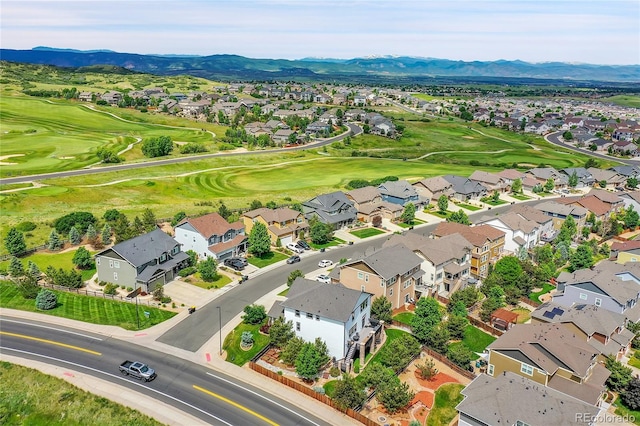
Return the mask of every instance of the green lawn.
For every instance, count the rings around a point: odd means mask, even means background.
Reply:
[[[483,208],[475,206],[465,203],[456,203],[456,206],[472,211],[478,211],[482,209]]]
[[[361,366],[360,365],[360,359],[358,355],[354,360],[353,367],[354,367],[354,371],[359,371]],[[369,352],[367,352],[365,356],[365,365],[367,364],[372,357],[374,355]]]
[[[532,293],[529,294],[529,299],[539,303],[542,303],[539,298],[542,295],[548,293],[552,290],[556,288],[556,287],[546,282],[543,286],[542,290]]]
[[[519,315],[518,316],[517,323],[520,324],[524,323],[529,320],[531,316],[531,312],[528,309],[524,308],[516,308],[511,311]]]
[[[636,425],[640,425],[640,410],[636,411],[630,409],[625,406],[622,402],[618,396],[613,404],[616,408],[614,413],[619,416],[621,416],[629,419],[632,423]]]
[[[465,386],[461,384],[448,383],[441,386],[435,393],[434,404],[427,418],[427,426],[440,426],[449,424],[457,414],[455,407],[462,401],[464,397],[461,393]]]
[[[290,288],[288,286],[287,288],[282,291],[283,292],[278,293],[278,296],[285,296],[287,295]]]
[[[518,200],[524,201],[529,200],[532,198],[524,195],[518,194],[510,194],[510,197],[514,198]]]
[[[341,245],[339,244],[344,244],[346,241],[339,238],[334,237],[333,239],[326,243],[322,244],[317,244],[309,241],[309,245],[313,248],[317,250],[322,250],[320,249]]]
[[[403,228],[408,228],[426,223],[425,221],[418,219],[414,219],[411,223],[399,222],[395,224]]]
[[[0,283],[0,307],[41,313],[56,316],[97,324],[118,326],[128,330],[137,330],[138,317],[140,321],[140,329],[145,329],[172,318],[176,313],[141,304],[138,308],[140,314],[136,317],[136,304],[106,299],[99,297],[87,296],[66,292],[55,292],[58,296],[58,306],[52,310],[40,311],[36,309],[34,299],[24,299],[13,284],[5,281]],[[144,316],[144,312],[149,312],[149,317]]]
[[[359,230],[351,231],[350,230],[350,234],[362,239],[370,237],[377,235],[384,234],[385,232],[379,229],[375,228],[367,228]]]
[[[241,323],[228,335],[224,339],[223,349],[227,352],[226,361],[230,362],[239,366],[242,366],[252,358],[269,343],[269,336],[264,335],[259,332],[261,324],[253,325]],[[252,348],[246,351],[241,348],[240,345],[241,336],[244,331],[249,331],[253,334],[254,340],[254,344]]]
[[[330,381],[325,383],[323,386],[326,395],[330,397],[333,397],[335,390],[336,384],[337,384],[339,380],[332,380]]]
[[[247,258],[248,263],[257,267],[262,268],[280,261],[287,259],[287,256],[279,252],[272,251],[260,257],[251,256]]]
[[[380,363],[382,348],[393,340],[398,338],[404,334],[411,334],[402,330],[394,329],[386,329],[385,331],[386,335],[386,339],[384,345],[380,348],[378,350],[373,356],[370,361],[367,361],[367,364],[364,369],[359,373],[362,373],[370,365],[374,363]],[[360,380],[361,374],[356,377]]]
[[[218,274],[218,279],[211,282],[207,282],[202,279],[199,273],[193,275],[182,279],[185,280],[184,281],[201,288],[205,289],[220,288],[232,282],[232,279],[226,275],[222,274]]]
[[[411,312],[403,312],[394,316],[393,319],[399,322],[410,326],[411,325],[411,321],[415,314]]]
[[[27,256],[20,258],[26,271],[30,260],[37,265],[41,272],[44,272],[50,265],[57,269],[61,268],[66,270],[75,269],[75,265],[71,262],[77,250],[53,253],[45,252],[36,252]],[[82,279],[86,281],[90,279],[95,274],[96,270],[95,267],[87,270],[81,270]],[[9,266],[10,260],[0,262],[0,270],[6,270]],[[98,251],[90,251],[91,256]]]
[[[496,201],[495,201],[492,199],[484,199],[483,202],[489,205],[494,206],[502,205],[507,203],[506,201],[499,199]]]
[[[478,354],[484,352],[485,348],[494,341],[497,339],[472,325],[468,325],[465,329],[464,337],[461,342],[455,342],[450,344],[450,347],[454,347],[460,345],[464,345],[474,353],[473,360],[480,358]]]
[[[631,366],[638,368],[640,368],[640,359],[639,359],[634,356],[633,356],[629,358],[629,360],[628,364]]]
[[[430,211],[426,210],[424,212],[441,218],[446,219],[451,213],[450,211],[444,212],[442,212],[440,211],[435,209]]]

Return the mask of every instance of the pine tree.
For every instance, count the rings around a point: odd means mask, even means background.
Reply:
[[[26,245],[23,233],[15,228],[11,228],[7,234],[4,241],[5,247],[9,253],[14,256],[20,255],[26,251]]]
[[[25,275],[23,263],[15,256],[11,258],[10,264],[8,270],[10,276],[13,277],[20,277]]]
[[[145,232],[150,232],[157,228],[157,220],[153,212],[148,208],[146,208],[143,212],[142,218],[142,222]]]
[[[63,242],[61,241],[59,236],[55,229],[51,231],[48,242],[48,249],[51,250],[58,250],[62,248],[63,244]]]
[[[32,260],[28,261],[28,274],[36,280],[40,278],[41,274],[41,272],[38,267]]]
[[[76,227],[74,225],[70,230],[69,235],[69,239],[72,245],[79,245],[82,240],[81,236]]]
[[[97,232],[93,224],[89,224],[87,228],[86,236],[89,243],[90,244],[95,247],[97,240],[98,237]]]
[[[107,245],[111,244],[111,228],[109,224],[105,224],[103,228],[102,227],[101,236],[102,244]]]

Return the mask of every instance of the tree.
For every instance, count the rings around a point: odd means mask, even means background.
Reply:
[[[225,202],[221,202],[219,207],[218,208],[218,214],[224,218],[226,221],[231,216],[232,212],[224,203]]]
[[[431,380],[438,372],[437,368],[435,368],[435,363],[432,358],[427,360],[422,364],[417,364],[416,369],[422,379],[427,380]]]
[[[576,251],[572,254],[569,260],[571,272],[581,269],[589,268],[594,265],[593,252],[588,244],[582,244],[577,247]]]
[[[568,184],[571,188],[575,188],[578,184],[579,181],[578,176],[576,171],[574,170],[571,175],[570,175],[568,180]]]
[[[394,414],[399,410],[407,406],[414,397],[415,393],[411,391],[409,385],[400,381],[399,377],[394,377],[393,379],[382,383],[377,387],[376,397],[390,414]]]
[[[449,311],[451,312],[457,301],[463,302],[465,307],[469,308],[477,302],[480,295],[478,289],[472,286],[470,286],[461,290],[455,291],[450,297],[450,302],[448,306],[450,309]]]
[[[200,274],[202,279],[206,282],[212,282],[218,279],[217,266],[217,262],[211,257],[207,257],[206,259],[198,263],[197,266],[198,271]]]
[[[392,305],[390,301],[384,296],[379,296],[373,300],[371,307],[371,317],[378,319],[379,321],[383,321],[387,324],[390,324],[392,320]]]
[[[293,330],[293,321],[286,321],[281,317],[277,317],[269,329],[269,335],[271,343],[275,346],[282,349],[286,344],[290,340],[295,337],[295,333]]]
[[[183,220],[183,219],[187,217],[186,212],[182,211],[181,211],[177,213],[176,213],[172,219],[171,224],[171,226],[175,226]]]
[[[105,221],[110,222],[114,222],[123,214],[120,212],[116,209],[109,209],[104,213],[103,218]]]
[[[600,164],[599,163],[596,159],[592,158],[589,158],[585,163],[584,167],[588,169],[589,168],[595,168],[599,167]]]
[[[70,241],[72,245],[78,245],[82,240],[82,238],[80,234],[75,226],[73,226],[69,232],[69,241]]]
[[[29,260],[28,263],[27,274],[35,280],[37,281],[40,277],[42,274],[40,270],[36,264],[33,261]]]
[[[294,337],[289,340],[280,355],[280,360],[287,365],[290,366],[294,365],[302,347],[305,343],[304,340],[299,337]]]
[[[150,232],[157,228],[157,220],[153,212],[149,208],[145,208],[143,212],[141,221],[145,232]]]
[[[637,188],[638,184],[638,180],[637,178],[632,176],[633,177],[628,178],[626,184],[627,187],[633,189]]]
[[[567,141],[569,141],[573,139],[573,136],[571,132],[569,131],[565,131],[562,135],[563,139]]]
[[[626,228],[631,229],[635,229],[640,221],[640,215],[634,210],[632,205],[631,205],[625,210],[624,215],[624,224]]]
[[[155,300],[161,301],[164,297],[164,286],[161,284],[157,284],[154,289],[152,293]]]
[[[558,236],[556,241],[563,241],[569,243],[574,239],[577,233],[577,226],[575,220],[570,214],[564,221],[559,232]]]
[[[315,344],[308,342],[309,343],[304,343],[295,361],[296,372],[300,378],[306,381],[311,381],[316,378],[323,364],[323,357]]]
[[[447,358],[457,365],[461,367],[466,369],[469,365],[472,359],[473,353],[467,346],[463,344],[459,344],[449,348],[447,354]]]
[[[25,276],[13,278],[11,280],[16,286],[24,299],[35,299],[40,291],[41,291],[41,287],[37,284],[37,279],[30,275],[25,275]]]
[[[634,377],[630,382],[626,390],[622,393],[621,398],[625,406],[632,410],[636,410],[640,409],[640,380]]]
[[[144,224],[143,224],[141,219],[137,216],[135,216],[133,222],[131,229],[133,234],[132,237],[141,235],[145,233],[145,229]]]
[[[454,315],[450,315],[446,323],[446,326],[450,336],[452,339],[461,340],[463,339],[466,327],[470,324],[466,316]]]
[[[505,256],[498,260],[495,265],[492,273],[496,275],[504,282],[509,283],[513,283],[517,282],[520,278],[523,272],[520,260],[513,256]]]
[[[375,362],[369,364],[359,377],[365,387],[376,388],[382,383],[391,380],[395,377],[395,373],[390,367],[386,367],[382,363]]]
[[[260,208],[263,206],[261,201],[257,200],[253,200],[250,204],[249,209],[251,210],[255,210]]]
[[[72,212],[55,220],[53,224],[54,229],[61,235],[68,235],[71,230],[71,228],[75,226],[80,234],[84,234],[89,224],[96,224],[97,220],[94,215],[88,212]]]
[[[431,297],[424,297],[419,299],[416,305],[415,314],[411,321],[411,326],[414,336],[421,342],[426,342],[428,335],[433,328],[442,321],[442,313],[438,301]]]
[[[328,224],[323,223],[318,220],[314,218],[310,222],[310,228],[309,235],[313,243],[318,244],[325,244],[329,242],[333,237],[333,228]]]
[[[450,339],[450,335],[445,323],[440,323],[431,329],[426,336],[425,343],[428,346],[432,349],[442,354],[445,354],[447,349],[448,343]]]
[[[496,310],[504,306],[504,291],[501,287],[497,286],[493,286],[488,289],[487,294],[487,298],[483,302],[481,308],[480,316],[482,320],[486,322],[490,319],[491,314]]]
[[[464,318],[468,315],[468,311],[466,307],[464,302],[461,300],[451,301],[450,299],[450,303],[447,305],[447,309],[449,312],[450,316],[458,316]]]
[[[103,227],[101,232],[101,236],[102,244],[107,245],[111,244],[111,229],[110,225],[105,223]]]
[[[407,203],[402,214],[400,218],[403,222],[408,224],[412,224],[415,219],[416,208],[414,204],[412,203]]]
[[[450,222],[458,223],[466,225],[470,225],[470,222],[468,217],[467,214],[460,209],[456,212],[451,213],[447,218],[447,221]]]
[[[553,179],[554,178],[550,178],[548,179],[547,179],[543,187],[543,188],[545,191],[546,192],[551,192],[555,187],[555,183]]]
[[[511,189],[511,192],[515,194],[519,194],[522,193],[522,180],[519,178],[518,178],[513,181]]]
[[[11,228],[7,234],[4,241],[5,247],[11,256],[16,256],[20,255],[26,251],[26,245],[23,233],[15,228]]]
[[[142,153],[147,157],[151,158],[168,155],[172,152],[173,148],[173,143],[171,137],[167,136],[161,136],[159,137],[148,138],[143,141],[142,148]]]
[[[437,203],[439,211],[442,213],[444,213],[447,211],[448,207],[448,199],[446,195],[441,195],[438,199]]]
[[[287,279],[287,286],[291,287],[290,286],[292,285],[296,278],[300,277],[304,277],[304,273],[301,270],[297,269],[290,273]]]
[[[90,253],[86,248],[81,246],[76,251],[71,262],[75,265],[80,269],[84,270],[92,268],[94,266],[94,262],[93,258]]]
[[[261,222],[256,222],[251,230],[248,240],[249,252],[257,257],[261,257],[270,252],[271,242],[266,226]]]
[[[21,277],[25,275],[24,267],[21,261],[17,257],[13,256],[11,259],[8,270],[10,276],[13,277]]]
[[[54,228],[50,233],[49,237],[48,244],[47,246],[49,250],[58,250],[63,247],[63,243],[60,239],[58,234]]]
[[[397,338],[385,344],[383,348],[381,349],[380,354],[382,364],[396,371],[398,371],[408,365],[412,358],[420,352],[420,344],[412,335],[403,333]]]
[[[337,381],[332,399],[340,409],[344,410],[348,408],[354,409],[355,408],[362,405],[366,399],[366,394],[364,391],[364,386],[358,381],[349,375],[343,375],[342,380]]]
[[[121,214],[114,223],[113,227],[113,231],[115,235],[115,242],[118,243],[125,241],[135,236],[135,231],[131,225],[128,218],[123,214]]]
[[[265,307],[262,305],[251,304],[253,305],[247,305],[243,310],[244,314],[242,317],[243,322],[247,324],[253,324],[251,325],[260,324],[266,319],[267,315]]]
[[[605,366],[611,373],[606,383],[609,389],[615,392],[622,392],[626,390],[633,377],[632,376],[632,369],[624,365],[620,362],[609,356],[606,361]]]
[[[43,289],[37,294],[35,304],[37,309],[42,310],[49,310],[55,308],[57,304],[57,295],[53,292],[47,289]]]
[[[87,227],[87,231],[86,233],[88,242],[92,247],[97,248],[98,242],[98,236],[97,231],[93,224],[91,224]]]

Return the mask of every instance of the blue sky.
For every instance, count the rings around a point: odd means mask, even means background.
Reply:
[[[560,61],[599,64],[640,64],[640,0],[498,0],[494,1],[422,0],[280,0],[192,0],[28,1],[0,0],[0,44],[1,48],[28,49],[37,46],[82,49],[109,49],[121,52],[149,54],[235,54],[255,58],[299,59],[305,57],[350,58],[377,55],[419,56],[457,60],[522,60],[530,62]]]

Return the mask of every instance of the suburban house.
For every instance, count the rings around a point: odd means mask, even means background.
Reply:
[[[345,194],[348,200],[352,202],[357,211],[357,219],[360,221],[374,223],[376,216],[394,221],[400,218],[403,212],[403,206],[389,202],[382,201],[382,197],[378,188],[371,186],[359,188],[350,191]]]
[[[603,202],[610,206],[610,210],[614,211],[618,211],[624,208],[624,201],[619,195],[605,190],[593,188],[589,192],[586,196],[594,196]]]
[[[189,262],[189,256],[181,250],[180,244],[173,238],[158,228],[150,232],[119,243],[94,255],[99,281],[116,284],[120,286],[131,287],[147,293],[152,292],[158,284],[164,285],[173,280],[179,270],[187,266]]]
[[[364,186],[366,187],[357,188],[347,192],[345,194],[348,200],[353,204],[355,208],[359,210],[364,207],[377,205],[382,202],[382,197],[377,187],[371,186]]]
[[[329,356],[339,360],[349,361],[354,354],[356,349],[360,349],[360,357],[364,358],[365,351],[364,345],[370,342],[372,354],[375,350],[376,335],[381,329],[379,323],[370,321],[371,297],[370,293],[354,290],[339,284],[326,284],[298,277],[293,283],[289,290],[286,300],[280,303],[284,311],[284,320],[292,322],[294,331],[297,336],[308,342],[314,342],[316,338],[322,339],[326,344],[329,351]]]
[[[615,260],[617,263],[624,264],[628,262],[637,262],[640,258],[640,240],[630,240],[628,241],[614,241],[610,248],[610,259]]]
[[[486,187],[480,183],[461,176],[453,175],[446,175],[442,178],[452,184],[451,191],[452,197],[460,201],[465,202],[471,200],[478,200],[487,195],[488,191]]]
[[[554,238],[556,231],[553,225],[553,219],[535,208],[530,206],[522,205],[515,205],[510,209],[508,213],[515,213],[527,220],[537,223],[539,226],[539,239],[543,241],[550,241]]]
[[[418,194],[414,187],[405,180],[400,180],[396,181],[388,181],[377,186],[383,201],[404,206],[409,203],[412,203],[417,206],[422,205]]]
[[[422,259],[405,246],[400,244],[390,247],[385,247],[359,259],[349,261],[339,265],[332,272],[333,277],[338,277],[340,283],[349,288],[359,291],[371,293],[375,297],[385,296],[392,303],[392,309],[396,309],[416,300],[415,287],[422,285],[422,277],[424,273],[421,268]]]
[[[513,254],[517,254],[522,249],[528,250],[533,248],[540,240],[540,232],[541,226],[537,223],[513,212],[509,212],[501,215],[484,217],[479,220],[477,224],[485,224],[502,231],[505,232],[505,241],[504,250]]]
[[[454,292],[462,289],[469,285],[475,285],[477,281],[470,276],[471,262],[471,252],[474,248],[464,237],[457,233],[445,236],[439,239],[435,239],[412,233],[401,235],[393,235],[383,244],[383,248],[396,246],[402,244],[414,252],[422,261],[421,268],[424,272],[421,284],[416,286],[416,300],[423,296],[434,296],[438,294],[446,298]]]
[[[600,408],[549,387],[539,386],[537,382],[509,371],[494,377],[484,374],[477,377],[460,392],[464,398],[456,407],[459,413],[458,426],[478,426],[511,425],[522,426],[535,425],[590,426],[594,424],[593,420],[600,414]]]
[[[577,183],[576,188],[582,188],[591,187],[597,182],[593,176],[588,170],[583,167],[576,168],[566,168],[559,171],[568,177],[567,179],[574,175],[574,172],[577,179]]]
[[[551,297],[553,302],[569,308],[575,304],[588,304],[625,315],[627,319],[633,322],[640,320],[640,306],[638,302],[640,296],[640,265],[632,262],[624,265],[608,261],[602,261],[592,269],[582,269],[572,273],[562,272],[556,279],[558,292]]]
[[[525,176],[524,173],[515,169],[504,169],[496,174],[506,181],[506,183],[511,186],[516,179],[520,179],[522,181],[523,177]]]
[[[557,200],[558,203],[573,206],[579,206],[585,208],[589,213],[593,213],[598,221],[603,221],[607,219],[621,207],[624,205],[621,199],[619,203],[615,204],[602,201],[601,198],[590,193],[590,194],[577,198],[571,197],[561,198]]]
[[[448,199],[453,193],[453,189],[452,191],[453,184],[440,176],[436,176],[438,177],[426,178],[412,184],[415,189],[421,198],[423,198],[427,204],[436,204],[441,195],[445,195]]]
[[[471,254],[471,267],[470,272],[473,277],[477,279],[485,278],[488,274],[488,267],[490,263],[494,264],[503,254],[506,233],[505,232],[488,225],[469,226],[452,222],[440,222],[433,232],[433,236],[437,238],[441,238],[445,236],[458,233],[468,241],[473,247]]]
[[[481,184],[486,187],[488,191],[506,192],[510,191],[510,185],[507,181],[497,174],[476,170],[469,176],[469,180],[477,182]]]
[[[616,187],[625,186],[627,178],[624,176],[614,171],[610,170],[605,170],[593,167],[587,169],[592,175],[600,187],[607,189],[615,189]],[[606,185],[604,187],[602,185],[602,184]]]
[[[531,323],[558,323],[567,327],[605,356],[611,356],[620,361],[629,351],[635,334],[624,327],[628,319],[622,314],[598,308],[596,305],[576,304],[568,308],[551,302],[546,302],[538,307],[531,315]]]
[[[244,225],[240,221],[232,223],[227,222],[220,214],[214,212],[203,216],[192,218],[185,218],[180,223],[175,226],[174,231],[175,238],[181,245],[184,251],[192,250],[196,252],[199,258],[204,259],[208,257],[212,257],[217,260],[223,260],[240,254],[246,252],[247,248],[247,238]]]
[[[618,196],[622,199],[625,209],[632,207],[635,212],[640,212],[640,190],[635,191],[622,193]]]
[[[271,244],[275,246],[279,238],[282,247],[300,238],[300,234],[306,232],[309,226],[303,214],[300,212],[287,207],[282,207],[277,209],[261,208],[252,210],[243,214],[240,219],[244,224],[245,232],[249,235],[255,223],[260,222],[266,226],[271,240]]]
[[[515,325],[487,347],[488,355],[487,375],[498,377],[507,372],[514,373],[531,380],[537,384],[551,388],[598,407],[606,391],[605,382],[610,373],[603,364],[604,358],[599,352],[568,328],[560,324],[532,323]]]
[[[100,99],[106,102],[110,105],[116,105],[122,101],[123,97],[121,93],[116,91],[108,91],[101,95]]]
[[[94,94],[92,93],[94,92],[83,91],[78,95],[78,99],[79,101],[88,102],[92,102]]]
[[[553,228],[556,230],[560,230],[567,217],[572,216],[576,223],[578,232],[579,234],[586,221],[588,210],[578,205],[569,205],[560,203],[556,201],[545,201],[534,206],[535,208],[551,218],[553,222]]]
[[[349,200],[344,193],[340,191],[331,193],[318,195],[310,200],[302,203],[303,213],[309,222],[312,218],[317,218],[320,222],[328,224],[337,229],[347,226],[355,222],[357,218],[357,211],[354,206]]]
[[[568,178],[566,175],[559,172],[554,168],[550,167],[546,167],[542,168],[538,167],[526,171],[525,174],[526,175],[533,178],[542,186],[550,179],[552,179],[554,183],[554,189],[563,189],[567,187],[568,183]]]

